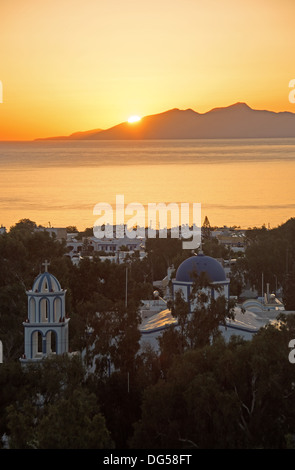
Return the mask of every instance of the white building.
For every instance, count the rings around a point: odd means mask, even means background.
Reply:
[[[228,301],[229,297],[229,288],[230,280],[226,278],[225,272],[221,264],[215,259],[202,253],[200,253],[183,261],[180,265],[177,270],[175,279],[172,280],[173,290],[173,297],[175,297],[176,292],[180,290],[183,294],[184,298],[189,304],[191,312],[194,308],[194,304],[190,305],[191,303],[190,297],[195,276],[200,276],[201,273],[205,273],[210,284],[210,287],[204,289],[209,298],[216,299],[220,296],[224,296]]]
[[[137,251],[142,259],[146,254],[144,250],[145,246],[145,239],[141,238],[137,238],[131,239],[126,236],[123,238],[107,238],[99,239],[93,236],[91,237],[84,237],[80,240],[76,238],[76,234],[68,234],[67,241],[67,248],[70,250],[68,254],[73,261],[78,260],[86,247],[88,255],[94,252],[104,252],[110,261],[118,263],[124,262],[124,259],[127,254],[132,254]],[[103,260],[104,256],[99,256]]]
[[[179,289],[183,293],[184,299],[188,302],[190,312],[193,312],[195,304],[191,302],[190,297],[195,272],[196,276],[205,273],[210,281],[210,287],[204,290],[210,299],[216,299],[223,295],[226,299],[230,299],[230,282],[221,263],[215,259],[201,254],[189,258],[180,264],[176,272],[175,279],[172,279],[172,291],[173,297]],[[223,337],[227,340],[233,335],[240,336],[248,340],[252,338],[255,333],[273,319],[270,315],[266,316],[240,307],[235,307],[235,320],[227,318],[225,324],[219,327]],[[177,328],[177,319],[173,317],[170,310],[165,306],[159,311],[148,315],[145,305],[142,310],[142,322],[140,327],[141,335],[141,346],[147,343],[158,350],[158,338],[162,333],[166,329],[171,325]]]
[[[65,307],[65,298],[66,292],[61,287],[56,277],[47,271],[48,262],[45,262],[45,272],[38,275],[33,284],[32,289],[26,292],[28,299],[28,319],[23,323],[24,329],[24,353],[20,360],[21,362],[38,361],[49,355],[54,354],[60,355],[68,352],[68,328],[69,320],[66,316]]]

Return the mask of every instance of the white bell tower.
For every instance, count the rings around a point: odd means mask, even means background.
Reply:
[[[66,291],[62,289],[56,277],[48,272],[48,267],[49,263],[45,260],[45,271],[37,276],[33,284],[32,290],[27,291],[28,301],[28,318],[23,322],[24,330],[24,353],[20,360],[22,362],[27,362],[38,361],[50,355],[54,354],[58,355],[68,353],[68,328],[69,320],[66,316],[65,309],[65,297]]]

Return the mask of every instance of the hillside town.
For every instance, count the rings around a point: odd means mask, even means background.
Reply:
[[[249,243],[246,231],[236,227],[216,227],[211,229],[209,220],[206,216],[202,229],[202,241],[204,245],[209,241],[219,247],[223,252],[223,256],[206,258],[211,262],[217,262],[222,268],[228,287],[226,297],[235,301],[235,321],[228,319],[226,330],[233,328],[234,333],[238,333],[247,338],[251,337],[262,326],[275,319],[279,312],[286,311],[282,299],[282,286],[277,285],[277,276],[274,275],[276,281],[270,291],[270,282],[263,282],[263,271],[261,275],[261,286],[254,286],[245,281],[245,273],[240,273],[244,279],[238,294],[230,289],[230,279],[234,275],[237,262],[244,257],[246,248]],[[141,261],[149,255],[146,249],[146,241],[148,234],[146,229],[146,237],[127,237],[126,226],[122,228],[125,237],[116,238],[117,227],[112,225],[111,230],[114,236],[98,239],[92,234],[90,228],[81,233],[74,227],[54,227],[34,226],[33,233],[47,233],[51,238],[65,246],[65,257],[69,258],[74,266],[78,266],[85,259],[91,260],[98,259],[102,262],[106,261],[117,264],[127,266],[132,263],[132,258]],[[175,297],[175,289],[173,275],[177,276],[177,272],[173,265],[168,266],[166,275],[161,279],[152,279],[153,294],[149,299],[141,299],[140,305],[141,323],[140,332],[145,339],[152,338],[152,343],[155,348],[158,332],[176,322],[166,304]],[[3,362],[3,346],[1,342],[1,349],[0,362]],[[1,225],[0,234],[6,234],[6,228]],[[126,269],[126,302],[127,300],[128,282]],[[202,245],[197,251],[203,256]],[[193,252],[191,259],[198,254]],[[186,301],[189,302],[188,295]]]
[[[153,448],[188,446],[197,442],[203,447],[215,446],[246,447],[255,445],[293,447],[293,421],[287,423],[274,440],[269,429],[274,428],[281,415],[275,417],[261,440],[260,427],[265,416],[251,386],[247,394],[240,369],[248,366],[239,358],[240,354],[250,354],[248,375],[257,383],[256,368],[251,362],[266,347],[281,343],[275,358],[264,357],[265,361],[277,361],[285,365],[276,386],[283,380],[292,388],[293,374],[289,345],[295,335],[293,320],[295,313],[294,276],[294,242],[295,218],[274,229],[264,227],[242,230],[238,227],[211,227],[207,216],[203,223],[201,246],[193,252],[183,249],[180,239],[170,238],[128,237],[116,238],[113,226],[113,237],[97,239],[89,228],[80,233],[74,226],[63,228],[43,227],[25,218],[8,230],[1,226],[0,251],[2,270],[0,281],[0,383],[6,382],[7,390],[14,389],[17,380],[33,391],[28,415],[28,397],[24,388],[21,406],[13,394],[6,395],[2,390],[1,410],[7,417],[0,426],[3,448],[46,448],[58,445],[50,431],[43,432],[44,423],[50,412],[60,413],[59,404],[48,396],[49,376],[52,367],[59,370],[54,387],[56,396],[62,396],[66,403],[83,408],[92,392],[96,398],[91,412],[101,423],[94,433],[89,429],[88,442],[62,443],[66,447],[136,448],[146,445]],[[181,438],[165,433],[161,439],[152,436],[146,441],[146,431],[156,417],[145,415],[152,391],[160,387],[162,394],[182,361],[190,368],[190,354],[197,356],[205,351],[218,355],[218,363],[230,355],[232,377],[227,377],[227,393],[232,393],[232,420],[225,409],[215,421],[213,435],[200,433],[189,418],[177,420]],[[225,440],[216,429],[227,416],[235,431],[230,431]],[[73,394],[73,383],[68,382],[62,392],[59,386],[71,377],[71,367],[75,371],[80,398]],[[224,386],[215,364],[211,362],[207,373],[213,374],[217,389]],[[35,428],[34,410],[42,396],[42,417]],[[195,368],[192,377],[205,379],[202,362]],[[27,415],[28,424],[19,433],[15,423]],[[37,365],[43,389],[34,382],[32,373]],[[260,381],[270,381],[268,367],[260,371]],[[253,416],[243,414],[249,400],[253,400]],[[79,434],[84,419],[81,415],[73,425]],[[119,414],[112,413],[107,395],[111,396]],[[269,410],[273,399],[261,396]],[[121,392],[115,395],[109,389],[115,385]],[[183,384],[183,393],[188,393],[189,380]],[[167,413],[176,420],[173,406]],[[207,416],[200,421],[207,426]],[[130,396],[135,400],[130,409]],[[241,406],[235,401],[237,392]],[[258,414],[260,425],[255,425]]]

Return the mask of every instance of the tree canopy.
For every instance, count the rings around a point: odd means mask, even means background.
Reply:
[[[100,260],[98,256],[83,259],[77,267],[68,259],[65,245],[45,232],[35,231],[36,223],[24,218],[7,233],[0,236],[0,336],[4,346],[4,362],[0,367],[0,436],[7,436],[0,444],[19,449],[80,449],[145,448],[149,449],[240,448],[295,448],[295,366],[289,359],[290,343],[295,337],[295,314],[280,315],[276,322],[260,329],[250,341],[234,335],[228,343],[220,334],[219,325],[234,312],[222,296],[210,304],[202,289],[209,281],[201,276],[195,281],[193,294],[198,301],[192,313],[179,293],[171,304],[172,314],[178,319],[178,328],[170,327],[160,335],[158,349],[140,344],[139,321],[140,299],[153,297],[153,280],[163,278],[172,262],[175,268],[191,253],[184,252],[175,240],[156,240],[148,244],[148,254],[144,261],[135,256],[122,265]],[[45,259],[50,260],[50,272],[57,276],[63,288],[67,290],[67,312],[71,319],[70,349],[84,353],[70,356],[53,356],[35,365],[21,366],[18,360],[23,351],[23,322],[27,314],[26,290],[30,288]],[[272,275],[283,286],[286,303],[292,308],[294,296],[295,218],[274,230],[259,229],[247,232],[248,244],[245,254],[237,263],[247,281],[256,284],[260,281],[262,268],[266,279]],[[203,247],[215,253],[221,248],[208,240]]]

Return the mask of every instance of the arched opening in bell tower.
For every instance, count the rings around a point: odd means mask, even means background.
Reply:
[[[41,332],[37,330],[32,333],[32,343],[31,341],[32,347],[32,357],[33,359],[36,358],[43,356],[43,336]]]
[[[34,323],[35,321],[36,323],[36,302],[34,298],[32,297],[29,302],[29,312],[30,322]]]
[[[56,298],[55,298],[53,306],[53,322],[58,322],[62,316],[62,302],[60,298],[58,297]]]
[[[49,300],[46,298],[42,298],[40,302],[40,320],[42,323],[50,321],[49,320]]]
[[[55,331],[53,330],[49,330],[46,334],[46,354],[57,354],[57,335]]]

